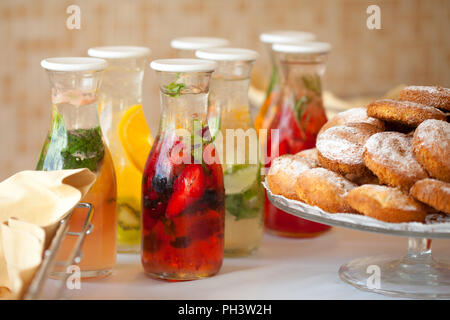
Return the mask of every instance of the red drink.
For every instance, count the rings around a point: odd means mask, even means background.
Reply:
[[[294,107],[287,105],[282,106],[278,111],[269,129],[279,129],[279,137],[278,144],[272,145],[270,134],[267,139],[267,155],[270,156],[274,148],[278,148],[278,152],[280,156],[284,154],[293,154],[306,149],[314,148],[317,134],[321,127],[327,120],[322,104],[321,99],[315,105],[311,103],[304,112],[299,121],[296,117]],[[265,210],[265,224],[268,231],[284,236],[293,237],[313,237],[329,229],[331,227],[300,218],[294,216],[279,209],[272,205],[266,195]],[[270,161],[266,166],[270,168]]]
[[[293,154],[306,149],[314,148],[319,130],[327,121],[322,99],[321,76],[324,70],[325,51],[315,52],[312,45],[305,54],[303,49],[311,45],[274,45],[273,48],[276,53],[282,78],[280,93],[277,105],[276,113],[268,130],[278,130],[278,141],[272,141],[272,135],[268,134],[266,147],[268,158],[266,162],[266,167],[270,167],[270,159],[278,150],[278,155]],[[288,237],[315,237],[331,227],[296,217],[278,209],[270,203],[266,195],[265,212],[265,227],[269,232]]]
[[[172,164],[170,150],[173,145],[167,143],[174,139],[167,136],[163,138],[158,136],[145,168],[142,188],[143,194],[143,225],[142,262],[146,271],[154,275],[160,275],[165,278],[186,279],[209,276],[216,273],[221,267],[223,256],[224,234],[224,193],[222,169],[220,164]]]
[[[191,280],[211,276],[218,272],[222,264],[224,249],[224,237],[225,197],[222,167],[216,158],[215,151],[206,121],[207,97],[210,72],[203,72],[211,65],[199,60],[168,59],[156,61],[155,65],[161,85],[161,98],[164,109],[161,120],[160,129],[147,161],[143,175],[142,194],[142,247],[141,258],[144,269],[149,276],[170,280]],[[191,68],[198,67],[202,72],[182,73],[185,68]],[[166,67],[170,69],[179,68],[179,72],[162,72]]]

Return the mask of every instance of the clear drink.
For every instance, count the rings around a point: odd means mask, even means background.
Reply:
[[[196,55],[201,58],[217,61],[218,66],[211,80],[209,104],[209,121],[213,136],[216,136],[215,143],[222,154],[221,158],[224,176],[226,213],[225,218],[225,255],[230,256],[239,256],[251,254],[257,249],[261,241],[263,233],[263,219],[264,195],[261,183],[261,174],[259,156],[259,144],[256,133],[253,127],[249,107],[248,96],[249,78],[253,62],[259,56],[256,52],[251,50],[235,48],[211,48],[197,51]]]

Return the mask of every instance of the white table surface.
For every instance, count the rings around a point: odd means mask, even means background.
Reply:
[[[383,254],[403,255],[406,251],[407,239],[403,238],[362,232],[339,228],[334,228],[322,236],[314,239],[289,239],[266,235],[258,252],[251,257],[241,258],[226,258],[219,273],[212,278],[185,282],[169,282],[151,279],[144,274],[139,254],[118,254],[117,264],[112,275],[104,279],[82,281],[80,290],[66,290],[65,297],[69,299],[390,299],[385,296],[358,290],[340,280],[338,270],[341,265],[355,258]],[[434,255],[446,261],[450,260],[449,240],[433,240],[433,251]]]

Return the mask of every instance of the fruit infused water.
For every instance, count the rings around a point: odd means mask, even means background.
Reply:
[[[259,55],[256,51],[237,48],[214,48],[200,50],[196,52],[197,57],[215,61],[219,64],[212,76],[209,101],[209,121],[217,149],[221,155],[225,186],[225,205],[226,209],[225,222],[225,256],[241,256],[250,254],[257,249],[261,241],[263,233],[264,192],[261,183],[261,170],[259,158],[259,142],[251,120],[248,97],[249,79],[253,63]]]
[[[300,44],[274,44],[273,48],[281,77],[281,84],[279,98],[277,102],[277,111],[269,127],[270,131],[276,133],[267,135],[266,154],[266,168],[270,167],[271,159],[276,156],[286,154],[293,154],[306,149],[314,148],[318,132],[327,120],[323,104],[321,78],[325,70],[325,59],[331,47],[328,43],[316,42],[307,42]],[[290,237],[315,237],[331,227],[293,216],[277,208],[269,202],[266,195],[265,216],[265,225],[267,231],[278,235]]]
[[[275,62],[275,55],[271,48],[274,43],[296,43],[315,40],[315,36],[313,33],[300,31],[284,30],[277,31],[272,31],[260,34],[260,41],[266,45],[272,67],[270,78],[266,91],[266,96],[264,102],[259,111],[254,124],[258,134],[260,129],[268,129],[277,111],[277,104],[279,96],[281,77],[278,65]],[[263,136],[259,137],[263,139]]]
[[[106,46],[104,47],[94,47],[87,50],[90,56],[106,59],[108,66],[105,70],[99,94],[99,107],[100,123],[107,144],[111,152],[117,179],[117,248],[119,252],[140,252],[141,224],[141,189],[143,166],[139,164],[144,162],[149,153],[152,140],[142,109],[142,84],[145,66],[150,54],[150,49],[145,47],[127,46]],[[139,161],[134,161],[141,158],[145,160]]]
[[[211,276],[218,272],[222,264],[224,245],[224,191],[222,167],[217,159],[206,119],[208,93],[210,76],[216,65],[214,62],[191,59],[167,59],[153,61],[150,66],[157,71],[161,94],[162,113],[159,130],[145,167],[142,184],[142,245],[141,258],[145,272],[152,277],[170,280],[191,280]]]
[[[98,117],[97,89],[99,85],[102,71],[106,65],[106,60],[91,58],[52,58],[43,60],[41,64],[48,72],[52,87],[52,98],[53,106],[51,127],[39,158],[36,170],[56,170],[65,169],[88,168],[97,175],[97,179],[87,194],[81,201],[89,203],[93,206],[93,217],[91,221],[94,227],[92,233],[87,236],[82,247],[82,258],[79,264],[82,278],[106,276],[110,273],[115,264],[116,254],[116,188],[115,175],[111,157],[108,149],[104,143]],[[86,216],[85,209],[75,209],[70,220],[69,231],[79,232]],[[77,238],[72,236],[67,236],[62,243],[58,253],[58,260],[66,260],[75,245]],[[60,271],[64,274],[65,270]]]

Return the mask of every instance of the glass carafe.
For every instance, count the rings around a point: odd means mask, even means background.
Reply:
[[[87,236],[82,247],[82,258],[79,264],[82,277],[101,277],[110,273],[115,264],[116,256],[116,184],[113,163],[108,149],[104,143],[98,117],[98,110],[97,91],[100,84],[103,70],[107,64],[105,60],[93,58],[49,58],[41,62],[42,67],[46,69],[49,76],[52,89],[52,118],[51,127],[39,158],[36,170],[53,170],[83,168],[88,168],[97,175],[97,179],[86,196],[80,201],[92,204],[94,211],[92,221],[94,228],[91,234]],[[73,231],[79,231],[85,218],[86,213],[81,209],[76,209],[72,216],[69,228]],[[63,242],[59,251],[60,259],[65,260],[76,242],[76,237],[68,236]]]
[[[281,77],[281,84],[279,97],[277,103],[277,111],[269,127],[270,130],[277,130],[276,141],[272,139],[272,135],[267,136],[267,152],[266,167],[270,167],[271,155],[293,154],[306,149],[314,148],[319,130],[327,120],[323,104],[321,78],[325,71],[325,63],[327,55],[331,47],[328,43],[318,42],[305,43],[299,44],[274,44],[273,48]],[[284,236],[295,237],[314,237],[329,229],[330,227],[296,217],[276,208],[266,197],[265,214],[265,227],[269,232]]]
[[[259,156],[259,142],[251,120],[248,97],[249,79],[253,63],[259,55],[253,50],[234,48],[215,48],[196,51],[197,57],[216,61],[218,66],[212,76],[209,99],[209,117],[210,129],[215,139],[217,150],[221,150],[221,160],[224,174],[225,192],[225,256],[239,256],[251,254],[258,248],[263,234],[264,195],[261,183],[261,174]],[[218,135],[214,134],[217,129]]]
[[[132,133],[129,137],[123,124],[138,113],[143,118],[142,103],[142,85],[145,67],[151,50],[145,47],[125,46],[110,46],[106,47],[95,47],[88,50],[90,56],[106,59],[109,66],[105,69],[99,95],[100,104],[99,109],[101,127],[112,156],[116,174],[117,184],[117,212],[118,216],[117,237],[117,248],[119,252],[140,252],[141,227],[141,193],[142,169],[136,166],[132,158],[137,156],[134,151],[128,147],[133,142],[127,140],[136,139]],[[141,131],[135,130],[136,134]],[[145,157],[149,154],[147,150]]]
[[[216,37],[182,37],[171,40],[170,46],[175,50],[175,54],[177,58],[195,58],[195,51],[197,50],[211,48],[228,46],[230,42],[228,39]]]
[[[260,41],[264,43],[271,63],[271,68],[270,79],[266,90],[266,94],[264,102],[261,107],[257,116],[255,119],[255,128],[258,134],[260,129],[268,129],[277,111],[277,103],[279,95],[281,75],[275,62],[275,54],[272,49],[272,45],[276,43],[296,43],[315,40],[315,36],[313,33],[300,31],[282,30],[277,31],[273,31],[262,33],[260,36]],[[259,137],[263,139],[263,136]]]
[[[151,66],[156,72],[159,83],[162,114],[158,133],[147,161],[143,176],[142,189],[143,218],[141,259],[146,273],[153,277],[172,280],[191,280],[214,275],[221,268],[224,246],[224,218],[225,212],[223,174],[208,127],[206,116],[210,76],[216,65],[214,62],[194,59],[166,59],[152,61]]]

